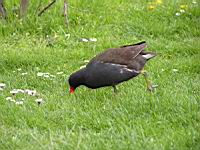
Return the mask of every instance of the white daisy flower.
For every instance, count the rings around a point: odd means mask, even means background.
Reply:
[[[51,77],[47,74],[44,74],[43,77],[47,78]]]
[[[80,41],[83,42],[88,42],[89,40],[85,38],[81,38]]]
[[[25,73],[21,73],[22,76],[29,74],[26,72]]]
[[[13,99],[11,99],[10,102],[17,102]]]
[[[57,76],[53,75],[51,75],[49,76],[55,78]]]
[[[22,101],[16,101],[15,104],[18,105],[23,105],[24,102]]]
[[[181,14],[182,13],[185,13],[185,10],[184,9],[180,9]]]
[[[96,38],[90,38],[89,41],[94,42],[98,41],[97,40]]]
[[[12,97],[6,97],[7,102],[8,101],[11,101],[12,99]]]
[[[31,90],[27,89],[26,88],[25,93],[31,96],[36,96],[37,94],[36,90]]]
[[[57,75],[63,74],[63,72],[57,72]]]
[[[41,98],[37,99],[35,101],[38,105],[42,103],[43,101],[43,99]]]
[[[177,69],[172,69],[173,72],[177,72],[179,70]]]
[[[44,73],[40,72],[38,72],[37,75],[38,76],[40,77],[44,75]]]
[[[18,93],[25,93],[25,91],[21,89],[17,89]]]
[[[194,4],[197,4],[197,2],[195,1],[191,2]]]
[[[16,89],[12,89],[14,90],[10,91],[11,92],[9,93],[14,95],[20,92]]]
[[[2,83],[0,83],[0,88],[2,88],[2,89],[6,87],[6,84]]]
[[[24,90],[25,93],[28,94],[29,90],[30,89],[28,89]]]
[[[45,75],[50,75],[50,73],[46,72],[47,73],[42,73]]]
[[[179,16],[182,14],[178,12],[174,15]]]
[[[16,70],[20,71],[23,69],[19,68]]]

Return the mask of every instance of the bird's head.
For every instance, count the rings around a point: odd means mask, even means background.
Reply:
[[[85,69],[82,69],[70,75],[69,79],[68,80],[70,87],[70,91],[69,89],[70,94],[74,93],[75,89],[81,85],[83,85],[85,80]]]

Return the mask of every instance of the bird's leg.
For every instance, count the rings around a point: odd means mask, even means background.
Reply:
[[[153,91],[153,87],[151,82],[148,78],[148,74],[147,71],[143,70],[141,70],[140,73],[144,76],[147,86],[147,90],[151,92]]]
[[[113,87],[114,93],[117,93],[117,89],[115,85],[111,86]]]

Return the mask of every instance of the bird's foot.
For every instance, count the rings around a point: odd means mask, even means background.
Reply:
[[[111,86],[113,87],[113,90],[116,95],[118,93],[118,91],[115,85]]]
[[[151,84],[147,86],[147,91],[152,92],[159,86],[155,84]]]

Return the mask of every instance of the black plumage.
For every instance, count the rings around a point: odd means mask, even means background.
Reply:
[[[144,67],[145,63],[156,55],[154,52],[147,52],[143,50],[147,47],[145,42],[140,42],[140,43],[129,45],[122,46],[118,48],[114,48],[108,49],[101,53],[95,57],[88,63],[86,67],[74,73],[69,77],[70,90],[71,94],[78,86],[83,85],[93,89],[108,86],[113,86],[116,90],[115,86],[120,83],[124,81],[126,81],[140,74]]]

